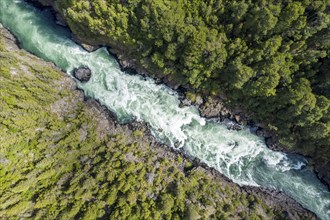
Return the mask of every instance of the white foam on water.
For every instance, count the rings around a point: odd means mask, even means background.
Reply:
[[[293,198],[305,207],[314,212],[322,219],[329,219],[330,195],[326,187],[318,180],[313,172],[306,168],[306,160],[300,157],[273,151],[267,148],[263,139],[251,133],[249,129],[244,127],[239,131],[227,130],[227,123],[218,123],[214,120],[207,120],[199,116],[198,110],[194,107],[179,107],[178,93],[163,85],[158,85],[151,79],[135,75],[128,75],[121,71],[114,58],[109,55],[104,47],[92,53],[88,53],[69,39],[70,35],[63,27],[57,26],[45,17],[45,13],[41,13],[25,4],[20,2],[8,0],[0,0],[0,22],[13,31],[25,48],[46,60],[52,61],[70,75],[72,70],[80,66],[88,66],[93,72],[91,80],[87,83],[78,83],[79,87],[83,89],[86,95],[96,99],[117,115],[119,121],[123,123],[133,120],[138,120],[146,122],[150,125],[152,134],[161,142],[165,143],[174,148],[180,148],[188,154],[197,157],[210,166],[215,168],[238,184],[268,187],[283,191]]]

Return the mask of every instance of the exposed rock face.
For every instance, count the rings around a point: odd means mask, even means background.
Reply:
[[[330,175],[328,167],[330,166],[330,162],[329,162],[325,164],[319,164],[321,165],[317,164],[315,165],[315,169],[316,173],[320,179],[325,183],[323,184],[327,184],[329,191],[330,189]]]
[[[227,114],[226,110],[221,102],[216,102],[215,100],[211,99],[210,99],[202,106],[200,110],[201,110],[201,115],[204,117],[210,118],[213,117],[220,117]]]
[[[196,97],[195,104],[198,106],[202,105],[204,102],[203,98],[201,97],[203,96],[197,95]]]
[[[232,130],[240,130],[243,128],[237,123],[236,123],[233,121],[227,118],[226,117],[223,121],[223,122],[227,127],[227,129]]]
[[[19,49],[16,38],[8,31],[1,25],[3,24],[0,24],[0,33],[3,37],[3,40],[6,45],[11,49],[9,50],[19,50]]]
[[[100,48],[100,46],[88,44],[82,42],[79,37],[72,33],[71,36],[72,40],[78,44],[84,49],[89,52],[92,52]],[[57,21],[57,23],[65,22],[65,20],[61,17],[61,15],[57,13],[56,15]],[[63,19],[64,21],[62,21]]]
[[[258,130],[256,131],[256,135],[263,137],[268,138],[275,136],[273,133],[265,129],[262,129],[262,127],[258,127]]]
[[[191,106],[192,104],[191,100],[190,100],[186,98],[184,98],[179,104],[179,106],[180,108],[188,106]]]
[[[91,71],[88,67],[78,67],[80,68],[75,68],[73,72],[73,76],[77,79],[82,82],[88,82],[91,77],[92,72]]]

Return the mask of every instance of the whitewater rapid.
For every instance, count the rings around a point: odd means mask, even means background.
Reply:
[[[306,208],[314,212],[322,219],[330,219],[330,194],[326,187],[320,182],[304,158],[300,156],[273,151],[266,147],[265,141],[251,132],[249,127],[242,127],[241,131],[228,130],[226,125],[218,122],[202,118],[195,107],[179,107],[180,101],[177,93],[164,85],[157,85],[154,80],[136,75],[130,75],[121,71],[115,59],[103,48],[91,53],[84,50],[70,39],[70,32],[66,29],[55,24],[50,13],[46,11],[39,11],[21,1],[0,0],[0,22],[15,34],[23,48],[46,60],[51,61],[66,72],[71,75],[73,69],[82,66],[88,66],[93,72],[92,77],[88,83],[78,83],[79,87],[84,91],[87,96],[97,99],[117,116],[119,122],[126,123],[135,120],[147,122],[150,126],[152,133],[159,141],[175,148],[179,148],[188,154],[198,158],[210,166],[215,168],[238,184],[245,185],[260,186],[283,191]]]

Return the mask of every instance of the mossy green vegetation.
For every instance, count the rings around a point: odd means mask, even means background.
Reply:
[[[5,41],[0,36],[0,219],[7,219],[167,219],[261,219],[284,218],[286,207],[272,204],[271,208],[254,193],[247,193],[234,184],[212,175],[203,168],[194,166],[184,158],[160,148],[151,147],[144,135],[144,131],[129,131],[128,126],[116,125],[98,105],[91,101],[84,102],[81,92],[76,90],[73,81],[55,69],[52,65],[22,51],[7,47]],[[291,210],[291,214],[297,217],[307,215],[303,212]]]
[[[94,1],[82,0],[56,0],[55,5],[75,34],[85,41],[94,44],[108,45],[123,53],[137,64],[160,77],[166,77],[192,89],[207,95],[227,94],[227,104],[253,113],[253,118],[263,122],[268,129],[276,133],[280,144],[288,149],[311,157],[325,170],[324,174],[329,178],[330,144],[330,120],[329,116],[330,82],[329,74],[330,52],[330,29],[329,0],[285,0],[244,0],[240,1],[224,0],[197,1],[185,0],[135,0],[98,0]]]

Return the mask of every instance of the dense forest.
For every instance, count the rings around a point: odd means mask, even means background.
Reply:
[[[127,126],[117,125],[99,105],[91,100],[84,101],[82,92],[76,90],[75,83],[58,70],[54,70],[54,66],[8,44],[2,39],[3,29],[0,29],[0,195],[0,219],[169,219],[260,219],[284,219],[288,217],[301,218],[313,218],[312,214],[290,208],[287,204],[276,204],[273,199],[267,204],[254,192],[247,192],[229,181],[214,175],[201,167],[194,165],[188,160],[161,147],[151,146],[143,130],[132,130]]]
[[[206,1],[194,0],[80,0],[55,0],[53,5],[61,14],[75,34],[84,41],[93,44],[108,45],[126,54],[132,61],[160,78],[164,77],[201,94],[216,96],[225,93],[227,105],[239,107],[253,114],[253,118],[263,122],[265,127],[276,134],[279,144],[291,151],[298,152],[311,157],[323,171],[323,175],[329,178],[330,144],[330,116],[329,112],[330,100],[330,0],[324,0],[266,0],[210,0]],[[49,1],[39,0],[40,2],[49,3]]]

